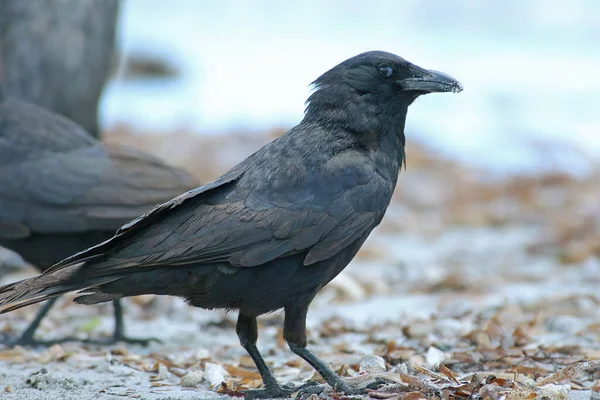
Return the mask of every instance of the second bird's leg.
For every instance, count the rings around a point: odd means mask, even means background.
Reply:
[[[113,301],[115,325],[112,337],[108,339],[103,339],[99,340],[95,339],[86,340],[85,342],[88,343],[104,345],[109,344],[114,344],[120,342],[124,342],[130,344],[137,344],[147,346],[151,341],[162,342],[156,338],[133,338],[129,337],[125,334],[125,330],[123,314],[123,308],[120,300]]]
[[[50,345],[56,342],[51,342],[37,341],[34,337],[35,333],[41,322],[58,299],[58,296],[45,302],[36,315],[34,319],[27,328],[21,335],[19,338],[13,341],[9,342],[9,346],[24,345],[22,346],[43,345]]]
[[[155,338],[134,338],[128,337],[125,333],[124,321],[123,316],[123,309],[120,300],[116,300],[113,302],[114,310],[115,324],[112,341],[115,343],[121,341],[131,344],[140,344],[145,346],[153,341],[160,342],[160,340]]]
[[[241,344],[251,357],[257,368],[263,380],[264,389],[248,390],[244,392],[246,399],[275,398],[289,397],[293,393],[302,388],[284,387],[276,380],[257,348],[256,343],[258,338],[257,321],[255,316],[248,316],[240,312],[236,326],[236,331]]]

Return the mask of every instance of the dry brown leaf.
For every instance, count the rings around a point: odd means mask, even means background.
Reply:
[[[403,346],[397,346],[397,342],[393,341],[388,342],[386,352],[383,358],[390,363],[396,363],[409,360],[415,353],[415,349],[410,348]]]
[[[64,361],[74,353],[70,352],[66,352],[63,347],[59,344],[55,344],[49,348],[44,352],[37,359],[39,363],[44,364],[55,361],[59,362]]]
[[[5,351],[0,351],[0,361],[4,361],[14,363],[24,363],[25,359],[24,352],[20,350],[3,350]]]
[[[242,391],[250,389],[243,386],[237,386],[237,384],[233,382],[225,381],[227,382],[222,382],[218,389],[217,388],[217,393],[223,394],[234,397],[245,397]]]
[[[540,367],[532,366],[524,366],[520,365],[508,370],[509,372],[513,372],[524,375],[532,377],[539,376],[539,375],[547,373],[548,372],[544,369]]]
[[[536,383],[540,386],[543,386],[548,384],[555,383],[571,378],[580,372],[591,370],[600,370],[600,360],[593,360],[591,361],[587,361],[575,363],[568,366],[547,377],[540,380]]]
[[[112,349],[111,348],[110,354],[116,356],[127,356],[129,353],[126,347],[120,346],[119,347]]]
[[[460,384],[453,372],[448,367],[443,364],[440,364],[439,367],[440,372],[450,379],[452,381],[457,384]]]
[[[251,379],[261,379],[261,376],[259,372],[255,370],[254,371],[243,368],[237,367],[233,365],[229,364],[224,364],[223,366],[228,373],[234,378]]]
[[[525,345],[530,339],[530,338],[526,330],[526,327],[522,326],[518,326],[513,332],[512,336],[514,341],[516,345]]]
[[[163,382],[155,381],[156,382],[151,382],[151,387],[158,387],[173,386],[172,384]]]
[[[296,358],[294,359],[293,359],[286,361],[285,365],[290,367],[299,368],[303,365],[302,360]]]
[[[500,387],[509,388],[513,386],[514,381],[509,379],[501,378],[491,375],[485,379],[485,382],[489,385],[495,385]]]
[[[449,379],[445,376],[439,374],[424,367],[414,363],[413,368],[416,372],[426,375],[435,379],[447,382],[449,382]]]
[[[158,371],[158,365],[161,364],[165,365],[168,368],[182,368],[182,366],[175,363],[161,356],[154,353],[150,354],[150,355],[155,361],[154,366]]]
[[[439,388],[435,385],[429,381],[423,378],[417,377],[402,373],[399,374],[399,375],[402,382],[406,384],[409,388],[415,390],[422,391],[429,394],[434,394],[439,392]]]

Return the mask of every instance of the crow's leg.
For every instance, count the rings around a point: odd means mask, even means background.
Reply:
[[[307,343],[306,334],[306,317],[311,298],[308,301],[300,302],[285,307],[284,338],[292,351],[310,364],[336,392],[342,392],[349,395],[365,394],[368,389],[375,388],[380,385],[390,383],[390,382],[382,380],[377,380],[370,385],[364,388],[357,388],[348,384],[311,352],[306,347]],[[302,388],[299,394],[302,397],[312,394],[317,394],[323,391],[324,387],[320,385],[311,387]]]
[[[346,383],[342,379],[311,352],[306,347],[307,343],[306,334],[306,318],[309,302],[301,302],[285,307],[285,318],[283,335],[291,351],[298,355],[310,364],[335,391],[343,392],[347,394],[352,394],[358,392]]]
[[[288,397],[293,393],[301,389],[306,385],[296,388],[287,385],[285,386],[280,385],[266,364],[257,347],[256,344],[258,338],[257,321],[255,316],[249,316],[240,312],[236,326],[236,331],[241,344],[251,357],[257,368],[263,380],[264,389],[257,389],[244,391],[245,399],[278,398]]]

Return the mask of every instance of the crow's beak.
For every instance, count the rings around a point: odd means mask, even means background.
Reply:
[[[431,70],[427,70],[419,68],[419,73],[412,77],[400,80],[396,82],[403,90],[408,90],[421,91],[429,93],[434,92],[451,92],[458,93],[463,90],[462,84],[454,78],[442,72]]]

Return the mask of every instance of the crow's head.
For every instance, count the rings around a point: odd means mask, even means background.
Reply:
[[[420,95],[435,92],[458,92],[462,91],[462,85],[455,79],[444,73],[419,67],[394,54],[381,51],[372,51],[357,55],[343,62],[326,72],[313,82],[315,91],[308,100],[307,113],[326,114],[335,117],[336,112],[348,119],[348,112],[357,113],[365,112],[370,114],[391,113],[402,113]]]

